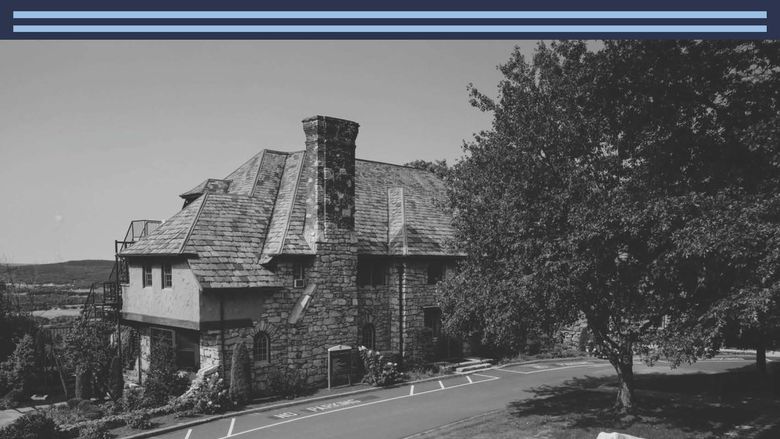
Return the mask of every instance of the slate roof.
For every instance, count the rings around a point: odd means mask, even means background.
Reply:
[[[186,255],[193,273],[204,288],[280,287],[274,273],[262,266],[280,254],[314,254],[313,246],[304,235],[307,201],[313,197],[314,175],[313,158],[306,155],[305,151],[287,152],[263,150],[222,180],[209,179],[181,195],[188,204],[154,231],[121,253],[125,256]],[[355,219],[358,253],[365,255],[420,256],[457,256],[449,241],[454,235],[450,217],[443,207],[444,185],[440,179],[428,171],[402,166],[357,159],[355,166]]]

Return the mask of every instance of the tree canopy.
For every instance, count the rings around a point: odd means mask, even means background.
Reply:
[[[445,324],[451,331],[481,336],[484,342],[515,349],[520,348],[524,329],[550,330],[584,317],[599,349],[614,365],[621,383],[617,404],[622,411],[633,407],[633,356],[640,353],[649,363],[663,356],[676,364],[716,352],[727,320],[760,328],[770,325],[777,306],[780,279],[777,267],[780,209],[780,165],[778,109],[779,44],[769,41],[606,41],[599,50],[590,50],[585,42],[568,41],[539,45],[530,63],[517,49],[500,69],[503,75],[496,100],[471,87],[472,105],[494,114],[492,129],[478,134],[465,148],[466,156],[451,169],[451,199],[459,241],[468,256],[461,272],[444,293]]]

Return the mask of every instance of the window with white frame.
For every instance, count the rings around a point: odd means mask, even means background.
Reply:
[[[152,266],[148,264],[146,264],[142,266],[142,284],[144,288],[153,286],[152,285],[152,280],[153,282],[152,273]]]
[[[172,288],[172,268],[171,264],[163,264],[161,272],[162,272],[162,288]]]

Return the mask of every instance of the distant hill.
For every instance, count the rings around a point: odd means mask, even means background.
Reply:
[[[10,272],[15,282],[42,284],[51,284],[73,285],[78,288],[86,288],[94,282],[100,282],[108,280],[110,274],[114,264],[113,260],[81,260],[47,264],[0,264],[0,277],[6,278]]]

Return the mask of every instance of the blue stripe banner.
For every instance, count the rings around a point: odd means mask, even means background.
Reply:
[[[405,33],[445,34],[450,33],[608,33],[765,33],[768,27],[761,25],[634,25],[520,25],[516,26],[488,25],[426,25],[422,26],[406,25],[263,25],[105,25],[14,25],[14,33],[29,33],[267,33],[359,33],[363,34],[382,33],[390,34]]]
[[[611,19],[724,19],[728,20],[743,19],[767,19],[766,11],[606,11],[517,11],[508,10],[504,11],[14,11],[13,19],[200,19]]]
[[[263,10],[240,10],[236,4],[246,7],[245,2],[227,1],[218,3],[199,0],[184,2],[138,0],[134,2],[118,1],[109,3],[86,0],[65,3],[48,0],[30,1],[10,0],[0,4],[0,14],[5,14],[5,20],[0,27],[0,38],[197,38],[200,33],[216,39],[223,33],[228,38],[552,38],[559,34],[565,38],[698,38],[777,38],[779,34],[774,18],[780,8],[775,3],[757,0],[727,1],[660,0],[653,2],[641,0],[631,2],[550,0],[544,2],[484,0],[478,3],[455,0],[446,5],[449,9],[423,1],[377,2],[372,10],[361,2],[339,0],[329,3],[330,10],[320,10],[322,3],[303,0],[291,2],[262,2]]]

